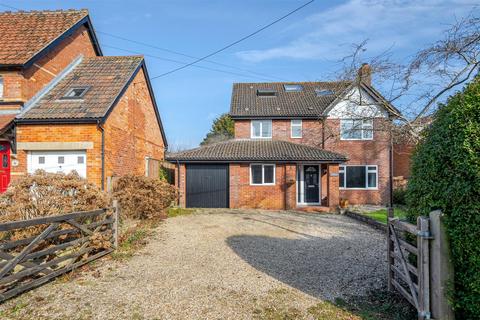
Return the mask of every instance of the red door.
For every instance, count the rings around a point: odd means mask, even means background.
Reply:
[[[0,156],[1,160],[0,169],[0,193],[1,193],[5,192],[9,184],[10,180],[10,143],[5,141],[0,141]]]

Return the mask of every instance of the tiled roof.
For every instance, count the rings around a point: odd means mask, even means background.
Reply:
[[[4,115],[0,115],[0,133],[4,131],[13,120],[15,118],[16,114],[6,114]]]
[[[203,161],[207,162],[216,161],[224,161],[228,162],[239,161],[315,161],[342,162],[347,160],[347,156],[317,148],[287,141],[275,140],[234,139],[176,153],[168,153],[165,158],[169,161],[179,161],[183,162],[196,161]]]
[[[0,65],[23,65],[45,47],[82,19],[89,15],[87,10],[62,10],[58,11],[0,12]]]
[[[349,82],[277,82],[275,83],[235,83],[233,86],[230,114],[233,117],[319,117],[325,110],[350,84]],[[302,86],[302,91],[296,92],[286,92],[284,88],[286,84],[294,84]],[[257,96],[257,90],[270,90],[275,91],[275,96]],[[335,94],[317,95],[316,90],[331,90]]]
[[[37,102],[33,106],[18,117],[19,120],[64,119],[78,119],[93,118],[91,119],[103,118],[115,100],[120,94],[128,82],[139,67],[143,60],[142,56],[126,56],[110,57],[103,56],[85,58],[75,68],[62,79]],[[71,89],[76,87],[88,87],[88,89],[83,97],[79,99],[63,99],[64,95]]]

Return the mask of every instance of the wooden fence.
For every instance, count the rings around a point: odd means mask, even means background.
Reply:
[[[453,319],[453,313],[448,303],[446,289],[453,275],[453,271],[450,265],[448,245],[448,240],[442,227],[441,218],[441,212],[431,212],[430,217],[418,217],[416,225],[394,218],[389,213],[387,234],[388,284],[389,290],[395,289],[418,310],[418,319]]]
[[[97,210],[82,212],[76,212],[63,215],[43,217],[29,220],[7,222],[0,225],[0,303],[21,293],[43,284],[56,277],[112,252],[118,244],[118,207],[115,203],[113,208],[105,208]]]

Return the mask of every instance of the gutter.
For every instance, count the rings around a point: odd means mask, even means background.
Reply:
[[[97,127],[101,132],[102,136],[101,137],[101,182],[101,189],[104,190],[105,190],[105,136],[104,129],[101,123],[100,124],[100,120],[98,120],[97,123]]]

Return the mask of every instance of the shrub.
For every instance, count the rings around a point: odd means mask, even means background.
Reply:
[[[176,200],[177,196],[176,188],[164,180],[132,175],[127,175],[118,179],[114,185],[114,198],[118,200],[122,211],[122,216],[138,219],[166,218],[165,210]]]
[[[480,78],[478,77],[467,86],[464,91],[456,94],[449,99],[447,104],[440,107],[430,128],[426,130],[423,143],[419,145],[412,159],[412,175],[408,184],[407,195],[407,204],[409,208],[409,218],[413,220],[420,215],[427,215],[431,210],[441,209],[445,215],[445,224],[450,240],[454,270],[454,282],[451,291],[451,298],[458,319],[478,319],[478,312],[480,308],[480,253],[480,239],[479,235],[480,225]]]
[[[75,171],[67,175],[59,173],[49,173],[39,170],[35,174],[26,176],[13,181],[5,193],[0,196],[0,221],[24,220],[44,216],[65,214],[76,211],[83,211],[92,210],[109,206],[109,197],[95,185],[82,178]]]
[[[397,205],[405,205],[406,203],[406,188],[402,187],[401,187],[393,190],[393,203]]]

